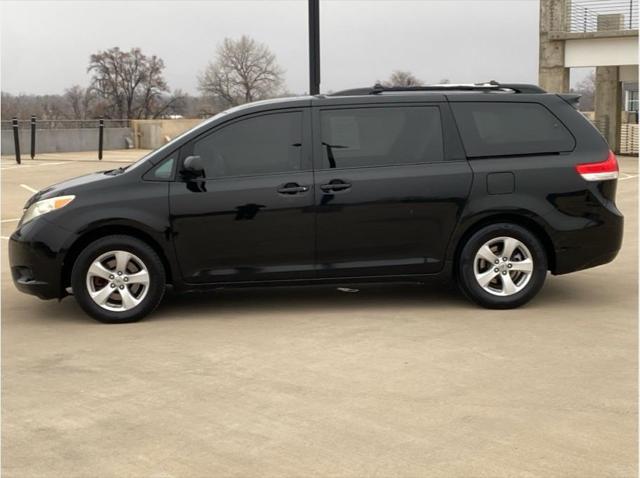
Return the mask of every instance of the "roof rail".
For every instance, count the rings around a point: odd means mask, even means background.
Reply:
[[[546,93],[545,90],[536,85],[528,84],[503,84],[492,80],[488,82],[471,84],[446,84],[415,86],[395,86],[387,87],[378,83],[369,88],[359,88],[340,91],[326,95],[329,96],[350,96],[373,95],[388,92],[439,91],[478,91],[482,92],[497,91],[510,91],[514,93],[529,94],[537,94]]]

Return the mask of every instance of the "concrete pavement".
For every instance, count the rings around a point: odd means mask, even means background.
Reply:
[[[444,286],[367,285],[357,293],[342,293],[331,287],[223,291],[208,295],[171,296],[143,323],[114,326],[98,324],[83,314],[72,298],[48,303],[17,292],[10,280],[5,239],[2,244],[2,472],[4,477],[328,477],[605,477],[637,476],[638,312],[637,159],[624,159],[617,203],[626,216],[626,231],[621,255],[609,265],[565,276],[549,277],[539,297],[517,311],[486,311],[467,302],[456,292]],[[30,192],[60,179],[121,164],[82,162],[14,168],[2,161],[2,235],[8,237]]]

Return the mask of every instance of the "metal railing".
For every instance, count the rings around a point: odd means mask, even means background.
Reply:
[[[620,154],[639,155],[639,124],[622,124],[620,134]]]
[[[566,30],[569,32],[589,32],[638,30],[638,0],[566,0],[566,6],[567,10],[566,15]]]
[[[96,128],[100,128],[100,119],[68,120],[69,119],[51,120],[46,120],[38,119],[36,123],[36,129],[75,129]],[[105,128],[125,128],[130,127],[129,120],[111,119],[104,119],[103,122]],[[13,127],[13,120],[1,120],[0,125],[2,130],[11,130]],[[20,128],[29,128],[31,125],[31,120],[18,120],[18,124]]]
[[[21,164],[21,156],[20,133],[21,127],[30,131],[29,140],[30,149],[29,151],[31,159],[34,159],[36,154],[36,139],[38,130],[69,129],[95,129],[96,131],[98,158],[100,161],[103,157],[104,137],[104,128],[125,128],[129,127],[129,120],[98,119],[86,120],[38,120],[35,116],[31,116],[31,120],[18,120],[16,117],[11,120],[4,120],[0,122],[1,130],[12,130],[13,134],[15,160],[17,164]]]

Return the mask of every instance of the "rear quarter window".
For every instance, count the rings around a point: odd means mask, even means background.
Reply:
[[[461,134],[467,157],[489,157],[566,152],[575,149],[575,140],[564,124],[545,107],[538,103],[515,103],[467,102],[463,103],[450,103]]]

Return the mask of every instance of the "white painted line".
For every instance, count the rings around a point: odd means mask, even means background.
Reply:
[[[6,219],[0,220],[0,223],[16,222],[20,220],[20,218],[14,218],[12,219]]]
[[[39,191],[25,184],[20,184],[20,188],[21,187],[33,193],[37,193]]]
[[[0,239],[9,240],[9,237],[4,236],[0,236]]]
[[[34,167],[36,166],[32,165],[27,165],[23,166],[15,165],[17,166],[5,167],[0,168],[1,171],[16,169],[22,169]]]
[[[4,171],[6,170],[21,169],[34,167],[51,166],[56,165],[65,164],[65,162],[48,162],[50,163],[29,164],[15,165],[7,167],[4,167],[0,168],[0,170]]]
[[[625,177],[620,177],[619,180],[623,180],[632,179],[638,177],[638,175],[630,175],[626,173],[621,173],[625,175]]]

